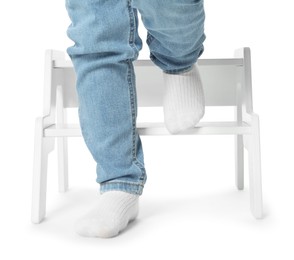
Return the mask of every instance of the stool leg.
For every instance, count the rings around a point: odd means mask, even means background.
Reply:
[[[262,191],[261,168],[261,163],[260,146],[259,123],[259,119],[257,115],[253,115],[252,120],[253,132],[249,142],[249,174],[250,196],[250,200],[251,210],[254,217],[258,219],[262,218]]]
[[[243,190],[244,188],[244,153],[243,136],[241,135],[236,135],[235,138],[235,183],[238,190]]]
[[[67,141],[67,137],[58,137],[57,140],[57,144],[58,150],[57,154],[58,158],[58,173],[59,191],[62,192],[66,192],[68,189],[68,160]],[[63,94],[63,90],[62,85],[58,85],[56,91],[56,99],[57,123],[58,125],[62,125],[66,123],[66,110],[64,109]]]
[[[243,135],[236,135],[235,138],[235,183],[238,190],[243,190],[244,188],[244,150]],[[237,93],[236,91],[237,97],[237,105],[235,108],[235,120],[238,124],[242,125],[242,89],[241,84],[237,84]]]
[[[32,195],[32,202],[31,221],[36,224],[41,222],[46,214],[46,201],[47,179],[47,172],[48,156],[50,152],[54,149],[54,138],[43,138],[43,118],[37,118],[36,122],[35,135],[35,139],[34,162],[33,176]]]
[[[68,189],[68,155],[67,142],[67,138],[65,137],[59,137],[57,138],[58,154],[58,166],[59,186],[59,191],[62,192],[66,192]]]

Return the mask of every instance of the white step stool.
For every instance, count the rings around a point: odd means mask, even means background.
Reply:
[[[181,133],[183,135],[211,134],[218,135],[235,135],[236,186],[241,191],[244,187],[244,148],[248,149],[249,170],[250,205],[252,213],[255,218],[262,218],[262,202],[259,118],[253,111],[251,76],[251,61],[249,48],[243,48],[236,51],[234,59],[199,59],[198,64],[204,87],[206,106],[235,106],[235,122],[202,122],[194,128]],[[55,138],[57,138],[59,182],[59,191],[66,191],[68,187],[67,158],[67,137],[82,136],[79,125],[70,125],[66,123],[66,108],[78,107],[78,102],[75,85],[75,75],[71,61],[65,59],[65,53],[60,51],[46,50],[44,97],[44,109],[43,116],[36,119],[35,130],[34,170],[33,177],[32,212],[31,218],[33,223],[40,223],[46,214],[46,187],[48,155],[54,148]],[[136,82],[139,107],[155,107],[162,106],[161,98],[163,91],[163,84],[162,71],[149,60],[136,60],[134,64],[136,75]],[[163,123],[150,123],[137,124],[139,135],[170,135]]]

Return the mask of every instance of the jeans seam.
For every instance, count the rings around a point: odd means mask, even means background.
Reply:
[[[151,42],[155,39],[154,38],[148,31],[147,34],[146,42],[150,47]]]
[[[136,118],[135,107],[134,96],[134,92],[133,90],[134,86],[132,84],[132,65],[130,60],[128,60],[128,79],[130,98],[131,111],[132,119],[132,158],[135,165],[142,171],[142,176],[141,174],[140,180],[144,181],[144,177],[145,173],[144,169],[142,168],[136,156]]]
[[[129,86],[130,100],[131,107],[132,123],[132,155],[133,163],[140,169],[142,173],[140,178],[141,179],[139,180],[144,182],[145,177],[145,173],[144,169],[140,164],[137,158],[136,153],[136,116],[135,99],[134,97],[135,93],[134,93],[133,76],[134,73],[132,65],[132,60],[128,58],[127,62],[128,66],[128,75],[127,77]],[[134,46],[134,37],[135,27],[134,18],[132,14],[132,10],[131,1],[133,0],[128,0],[128,6],[130,21],[130,31],[129,42],[130,46],[134,49],[136,49]]]
[[[115,180],[111,181],[108,181],[104,183],[101,183],[101,185],[106,185],[110,184],[108,185],[115,184],[123,184],[135,186],[143,186],[143,183],[132,182],[128,181],[122,181]]]

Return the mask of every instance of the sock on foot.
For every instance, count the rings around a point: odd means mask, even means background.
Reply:
[[[138,214],[138,205],[139,195],[136,195],[120,191],[109,191],[104,193],[99,197],[98,202],[95,208],[83,217],[78,220],[75,225],[75,229],[78,234],[82,236],[91,237],[95,237],[108,238],[113,237],[117,235],[123,230],[127,227],[128,223],[136,218]]]
[[[205,111],[205,104],[203,88],[200,76],[198,69],[197,64],[192,65],[192,69],[186,72],[178,74],[168,74],[163,72],[164,84],[163,106],[164,112],[164,119],[166,127],[170,133],[174,134],[187,129],[195,126],[200,120],[203,116]]]

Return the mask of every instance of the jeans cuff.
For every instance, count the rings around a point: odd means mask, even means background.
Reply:
[[[130,182],[126,182],[110,181],[112,182],[101,183],[100,186],[100,193],[103,194],[104,192],[111,191],[121,191],[126,192],[131,194],[142,195],[144,186],[144,184]]]
[[[164,73],[171,74],[179,74],[190,71],[192,69],[193,65],[190,66],[182,69],[166,70],[165,69]]]

